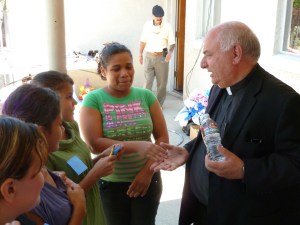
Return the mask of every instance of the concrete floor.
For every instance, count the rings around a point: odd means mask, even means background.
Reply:
[[[157,215],[156,220],[156,225],[174,225],[178,224],[179,211],[184,179],[184,166],[178,168],[174,171],[161,171],[162,175],[163,185],[163,191],[160,204]],[[170,142],[171,144],[176,145],[180,144],[181,147],[190,140],[188,136],[183,132],[178,122],[174,121],[177,114],[181,109],[184,105],[183,103],[182,96],[174,96],[169,93],[163,106],[163,111],[167,124],[169,132]]]

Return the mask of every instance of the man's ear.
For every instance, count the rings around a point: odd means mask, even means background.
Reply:
[[[16,187],[13,179],[11,178],[6,179],[1,185],[0,190],[2,196],[4,200],[8,202],[12,202],[14,199],[16,192]]]
[[[241,61],[242,57],[242,52],[243,54],[242,48],[240,44],[235,44],[233,48],[233,56],[234,56],[233,60],[233,64],[237,64]]]

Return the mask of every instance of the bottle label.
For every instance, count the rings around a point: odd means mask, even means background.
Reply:
[[[216,124],[214,123],[212,124],[210,124],[210,126],[203,127],[201,130],[203,136],[204,136],[214,133],[220,133],[220,131]]]

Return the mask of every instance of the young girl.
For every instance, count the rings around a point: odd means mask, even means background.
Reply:
[[[64,128],[63,137],[59,144],[59,150],[49,155],[49,159],[46,165],[52,170],[63,170],[69,178],[80,185],[85,190],[87,202],[87,213],[83,224],[88,225],[104,225],[105,223],[103,211],[100,199],[99,189],[97,182],[101,177],[106,176],[112,173],[114,163],[117,157],[113,156],[101,157],[109,154],[106,150],[103,155],[92,160],[89,148],[81,138],[78,125],[74,118],[74,113],[76,102],[73,97],[73,80],[66,74],[55,71],[48,71],[36,74],[31,82],[31,84],[43,87],[47,87],[55,91],[60,97],[63,123],[62,124]],[[76,161],[77,163],[72,164],[72,161]]]
[[[23,122],[14,118],[5,116],[0,116],[0,181],[0,225],[3,225],[15,219],[17,216],[30,210],[40,203],[40,193],[44,184],[44,178],[41,172],[41,169],[44,165],[47,159],[47,143],[40,129],[35,125]]]
[[[58,144],[62,134],[62,122],[60,110],[60,101],[56,93],[49,89],[42,88],[27,84],[19,87],[8,96],[3,106],[2,114],[12,116],[20,119],[26,122],[34,123],[40,126],[47,140],[48,146],[48,154],[58,149]],[[28,222],[28,218],[33,221],[38,225],[42,225],[46,223],[53,225],[81,225],[86,212],[84,191],[77,185],[67,180],[63,180],[58,176],[45,168],[42,169],[45,180],[45,184],[41,193],[41,203],[24,216],[17,218],[24,224],[33,224]]]
[[[110,43],[105,45],[100,56],[101,68],[101,72],[107,79],[107,84],[104,88],[95,90],[88,93],[83,102],[83,106],[80,113],[80,124],[85,139],[95,153],[100,153],[112,144],[122,143],[124,147],[124,156],[121,161],[115,162],[115,171],[110,175],[102,178],[100,182],[100,191],[104,209],[108,225],[154,225],[157,211],[162,191],[162,185],[160,173],[155,173],[149,169],[152,162],[144,154],[152,154],[159,159],[165,156],[165,150],[158,145],[161,142],[169,143],[168,134],[166,125],[162,111],[158,101],[151,91],[140,88],[132,87],[134,76],[134,69],[132,59],[132,54],[128,48],[118,43]],[[152,133],[154,138],[155,143],[150,142]]]

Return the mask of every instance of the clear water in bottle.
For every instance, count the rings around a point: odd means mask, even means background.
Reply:
[[[223,155],[218,152],[217,147],[221,144],[221,140],[220,131],[215,121],[210,118],[209,114],[204,114],[200,119],[200,127],[203,140],[206,146],[207,152],[208,155],[211,160],[216,161],[222,161],[225,159]]]

